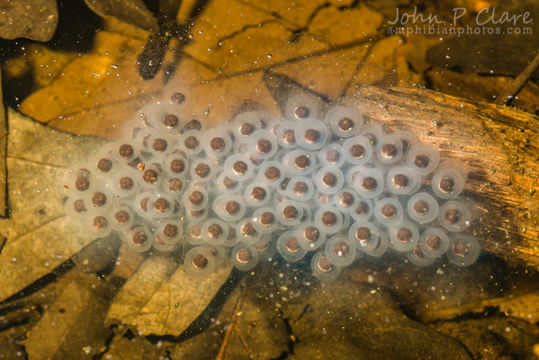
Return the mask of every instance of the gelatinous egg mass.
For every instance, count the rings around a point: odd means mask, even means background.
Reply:
[[[139,111],[139,116],[125,131],[124,137],[101,149],[85,163],[74,165],[67,173],[62,187],[67,191],[66,214],[83,219],[98,239],[115,232],[135,251],[172,251],[183,245],[188,248],[184,261],[185,270],[192,275],[212,273],[227,256],[239,270],[252,270],[263,254],[275,249],[287,262],[297,262],[310,253],[313,274],[326,279],[336,278],[342,267],[351,265],[361,254],[379,258],[388,250],[402,253],[414,264],[425,267],[444,254],[450,262],[464,267],[476,261],[481,248],[474,237],[465,233],[472,220],[473,209],[460,197],[468,177],[463,164],[453,160],[441,160],[439,151],[432,145],[420,142],[415,135],[407,131],[385,132],[379,123],[366,121],[357,107],[345,105],[335,105],[325,112],[309,97],[303,94],[289,98],[284,117],[274,117],[263,111],[242,112],[230,121],[210,129],[203,129],[201,122],[182,112],[182,105],[189,97],[181,91],[172,91],[157,104],[147,105]]]

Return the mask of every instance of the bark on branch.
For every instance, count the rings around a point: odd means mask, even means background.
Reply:
[[[526,264],[539,269],[538,182],[539,169],[538,160],[538,136],[539,120],[536,116],[510,107],[484,103],[476,103],[428,90],[395,88],[386,90],[372,87],[358,88],[354,93],[354,100],[363,110],[367,117],[382,122],[389,129],[408,129],[417,134],[422,141],[434,144],[442,151],[442,158],[460,159],[471,167],[464,195],[478,204],[478,217],[472,226],[472,232],[479,240],[484,250],[503,257],[508,262]]]

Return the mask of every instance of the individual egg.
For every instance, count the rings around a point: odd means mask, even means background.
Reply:
[[[418,192],[408,199],[407,206],[407,213],[410,218],[420,224],[425,224],[429,223],[433,221],[438,217],[439,213],[439,206],[437,201],[434,197],[429,194],[425,192]]]
[[[243,219],[238,222],[236,226],[235,231],[240,241],[246,244],[254,244],[262,237],[262,233],[256,230],[253,219],[252,217],[248,217]]]
[[[296,235],[294,231],[290,230],[283,233],[278,237],[277,242],[277,250],[282,257],[288,262],[293,263],[300,261],[306,255],[307,251],[300,246]]]
[[[316,226],[314,222],[310,221],[305,221],[297,229],[295,234],[301,247],[308,251],[312,251],[317,249],[323,245],[326,239],[326,234],[322,232],[320,228]]]
[[[449,238],[447,234],[443,229],[436,227],[429,227],[424,230],[421,234],[419,244],[424,255],[430,257],[439,257],[447,251],[449,247]]]
[[[225,126],[222,125],[215,128],[209,129],[204,132],[201,137],[201,143],[206,155],[211,158],[221,158],[225,156],[232,150],[233,142],[231,137],[226,130]]]
[[[220,192],[229,194],[232,193],[238,193],[244,186],[244,182],[236,180],[229,175],[226,171],[220,171],[214,179],[215,186]]]
[[[90,210],[92,209],[97,210],[103,213],[107,211],[112,207],[113,203],[113,196],[109,189],[102,185],[97,185],[90,191],[85,193],[84,200],[88,206]]]
[[[457,161],[447,161],[447,160],[440,163],[434,174],[431,182],[434,193],[441,198],[446,199],[456,198],[462,193],[467,177],[467,172],[464,168],[464,165]]]
[[[94,177],[86,164],[75,164],[74,166],[68,169],[66,173],[62,182],[62,186],[65,193],[69,196],[77,196],[75,197],[83,196],[88,193],[92,191],[94,183],[95,181],[97,184],[97,179],[94,179]]]
[[[162,219],[170,217],[177,213],[179,210],[179,204],[174,197],[168,194],[164,193],[157,193],[150,196],[147,206],[148,212],[149,217],[153,219]]]
[[[258,170],[258,174],[256,178],[257,181],[268,186],[273,187],[277,186],[282,180],[285,176],[285,171],[284,167],[280,162],[273,160],[268,161],[266,160],[260,164]]]
[[[327,165],[322,167],[318,170],[314,176],[314,182],[319,192],[326,194],[334,194],[338,192],[343,186],[345,181],[343,172],[337,166]]]
[[[312,181],[308,178],[304,176],[295,176],[290,179],[287,185],[285,194],[292,200],[301,201],[308,201],[312,199],[314,193],[315,187]]]
[[[189,275],[202,278],[206,278],[214,272],[217,266],[216,258],[209,247],[205,246],[198,246],[189,250],[186,254],[184,258],[184,271]]]
[[[406,157],[408,166],[421,175],[425,176],[433,172],[438,165],[440,161],[440,154],[437,148],[431,144],[423,143],[418,142],[412,145],[408,151]]]
[[[341,267],[334,264],[321,252],[317,252],[313,257],[311,261],[311,268],[313,272],[313,275],[323,281],[332,281],[338,278],[341,271]]]
[[[194,159],[191,161],[190,172],[191,178],[194,182],[198,181],[207,182],[212,180],[215,176],[216,171],[217,167],[217,162],[211,159],[199,157]]]
[[[253,245],[249,245],[241,243],[238,243],[231,251],[231,257],[233,261],[234,265],[238,270],[245,271],[252,270],[257,264],[259,260],[259,254]]]
[[[349,228],[348,238],[356,245],[356,249],[374,257],[381,257],[385,252],[389,244],[389,240],[386,234],[377,225],[372,222],[366,221],[357,221]]]
[[[297,123],[294,129],[296,144],[300,147],[306,150],[311,151],[321,149],[327,142],[329,138],[330,134],[329,130],[324,122],[313,118],[309,118]]]
[[[392,165],[397,164],[401,162],[403,158],[403,144],[400,138],[393,134],[388,135],[384,135],[377,140],[377,144],[375,148],[376,157],[378,161],[385,165],[392,164]]]
[[[371,200],[363,198],[359,198],[357,205],[354,206],[350,212],[350,216],[356,221],[366,221],[372,218],[374,211],[374,204]]]
[[[246,112],[240,113],[231,121],[230,128],[232,130],[234,137],[236,141],[246,143],[251,136],[254,132],[263,128],[262,124],[262,120],[269,118],[270,116],[269,114],[261,111],[250,111]]]
[[[406,252],[412,250],[419,242],[420,237],[418,227],[411,222],[407,221],[402,221],[396,225],[392,225],[389,229],[390,245],[391,243],[392,248],[399,252]]]
[[[225,173],[229,176],[234,180],[239,181],[245,181],[253,176],[255,167],[247,155],[241,154],[233,154],[226,158],[223,166]]]
[[[407,257],[410,262],[415,265],[420,267],[424,267],[432,265],[435,262],[436,258],[427,256],[425,254],[422,250],[421,246],[418,243],[413,249],[407,252]]]
[[[197,186],[195,185],[191,186],[183,193],[182,198],[182,204],[189,210],[195,211],[205,209],[209,202],[209,196],[208,192],[205,188],[201,186]]]
[[[438,218],[439,222],[443,227],[449,231],[454,232],[459,232],[463,231],[469,227],[471,223],[472,219],[472,214],[470,210],[463,201],[451,200],[444,203],[440,208]]]
[[[139,154],[140,149],[136,142],[127,138],[123,138],[125,139],[121,139],[115,143],[115,147],[113,149],[113,154],[118,161],[129,162],[135,160]]]
[[[384,225],[389,227],[394,226],[398,224],[403,220],[404,216],[404,211],[403,207],[397,198],[390,197],[375,202],[374,215],[377,221]]]
[[[212,207],[214,213],[224,221],[227,222],[234,222],[239,220],[245,215],[246,209],[246,204],[242,196],[233,194],[225,194],[217,197],[213,200]]]
[[[356,257],[356,249],[355,245],[347,236],[343,235],[335,235],[326,241],[325,245],[324,254],[331,263],[338,266],[344,267],[348,266],[352,264]]]
[[[183,176],[187,175],[188,171],[190,168],[189,161],[180,149],[171,149],[170,153],[166,156],[165,160],[164,171],[168,174],[172,176]]]
[[[248,206],[255,207],[259,207],[264,205],[268,203],[271,197],[271,189],[259,182],[253,182],[246,186],[243,192],[243,198],[245,202]]]
[[[340,211],[346,213],[350,213],[357,209],[358,205],[359,205],[360,199],[356,192],[350,188],[345,188],[340,190],[334,195],[332,204]]]
[[[345,138],[353,136],[359,132],[363,123],[363,117],[360,111],[355,107],[343,105],[336,105],[329,109],[325,116],[325,120],[329,125],[334,134],[339,137]]]
[[[127,229],[131,228],[135,220],[135,214],[129,206],[125,205],[118,205],[120,206],[115,206],[111,209],[110,214],[110,220],[112,228],[117,231],[127,231]]]
[[[386,179],[386,183],[389,191],[396,195],[411,195],[417,192],[421,186],[421,180],[419,174],[411,168],[401,166],[397,166],[392,168],[387,172]]]
[[[253,215],[253,225],[257,232],[264,234],[273,232],[277,228],[279,223],[275,214],[275,210],[272,207],[266,206],[254,210]]]
[[[271,132],[265,129],[256,130],[256,131],[252,133],[248,140],[247,145],[247,154],[254,157],[256,159],[265,160],[270,158],[277,152],[278,148],[277,140],[271,133]]]
[[[67,199],[64,204],[64,211],[66,215],[71,217],[76,218],[84,219],[88,214],[89,207],[85,198],[80,196],[76,197],[72,196]]]
[[[317,209],[313,217],[314,225],[326,234],[334,234],[342,230],[343,221],[343,217],[340,211],[335,208],[331,206],[323,206]]]
[[[364,136],[359,135],[347,139],[343,142],[342,147],[344,159],[347,163],[354,165],[364,165],[370,161],[372,157],[373,153],[373,148],[370,144],[368,138]]]
[[[150,249],[153,243],[153,236],[150,230],[146,225],[138,224],[134,224],[129,230],[125,231],[126,241],[129,247],[133,250],[137,252],[142,252],[146,251]]]
[[[110,189],[113,195],[118,198],[123,198],[131,196],[137,192],[140,183],[136,180],[139,175],[138,170],[128,167],[119,170],[112,175],[108,183],[108,189]]]
[[[295,129],[296,123],[288,120],[283,120],[278,126],[275,134],[278,144],[282,147],[286,149],[291,149],[297,147],[296,142]]]
[[[173,217],[169,219],[164,219],[159,225],[155,233],[153,247],[160,251],[171,251],[175,249],[179,246],[180,241],[183,237],[183,225],[179,220],[175,220]]]
[[[201,231],[202,235],[202,239],[209,245],[215,246],[219,246],[224,244],[228,237],[228,226],[222,221],[218,219],[214,218],[209,218],[211,219],[206,219],[203,223]]]
[[[90,226],[90,229],[93,235],[97,238],[103,238],[107,236],[112,232],[113,228],[112,229],[109,213],[104,213],[98,210],[92,209],[86,218]]]
[[[466,234],[455,234],[450,238],[450,242],[449,249],[447,252],[447,258],[451,263],[461,267],[469,266],[475,262],[479,256],[481,251],[481,247],[477,241],[473,236]]]
[[[368,199],[372,199],[377,197],[384,191],[384,177],[383,173],[380,169],[373,167],[354,166],[354,167],[349,168],[346,174],[346,178],[348,185],[352,187],[357,192],[359,196]]]
[[[309,118],[317,118],[321,112],[323,102],[320,98],[300,92],[293,95],[289,98],[286,104],[285,109],[285,117],[290,120],[295,121],[300,121]]]
[[[296,149],[286,153],[283,157],[282,162],[284,166],[291,174],[305,176],[310,174],[316,170],[316,157],[309,152],[305,150],[300,149]]]
[[[186,154],[190,156],[199,154],[203,149],[201,141],[202,133],[200,130],[192,129],[186,131],[182,133],[178,140],[178,145],[180,150]]]
[[[284,226],[294,226],[300,224],[302,220],[303,216],[304,208],[297,202],[289,199],[285,199],[284,201],[279,202],[277,206],[276,211],[277,220]]]
[[[344,151],[342,147],[339,143],[329,143],[319,150],[318,154],[318,158],[321,166],[325,166],[327,165],[334,166],[340,168],[344,164],[345,160]]]

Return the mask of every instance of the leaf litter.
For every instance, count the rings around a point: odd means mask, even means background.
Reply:
[[[387,40],[391,46],[372,47],[365,43],[365,34],[358,34],[350,39],[330,36],[340,24],[325,23],[324,12],[340,15],[336,6],[322,2],[300,2],[290,9],[284,0],[275,4],[276,10],[247,1],[237,1],[234,8],[235,26],[229,27],[222,10],[227,1],[215,1],[204,11],[193,28],[194,41],[183,49],[185,54],[177,65],[172,59],[177,57],[172,43],[162,70],[153,81],[143,81],[137,72],[135,59],[145,45],[139,34],[133,37],[105,31],[98,32],[94,51],[71,61],[58,77],[26,99],[21,106],[22,112],[51,127],[43,127],[27,119],[19,121],[15,112],[10,111],[10,152],[6,158],[9,174],[11,219],[0,221],[0,233],[8,239],[0,255],[0,298],[6,298],[39,278],[80,250],[92,240],[81,235],[79,226],[62,216],[60,195],[49,188],[45,193],[34,193],[57,180],[64,169],[81,158],[87,149],[98,147],[103,141],[94,138],[74,137],[51,128],[55,127],[78,134],[116,138],[123,124],[136,113],[137,107],[160,95],[165,78],[171,75],[174,82],[182,82],[191,88],[197,99],[190,109],[194,113],[203,114],[208,124],[214,125],[230,118],[243,106],[246,95],[254,96],[256,104],[277,112],[277,107],[265,82],[269,70],[292,78],[304,87],[333,99],[360,86],[370,84],[395,85],[402,81],[409,84],[420,78],[399,65],[403,50],[398,36]],[[225,267],[211,280],[203,282],[188,278],[172,258],[150,255],[138,268],[115,297],[108,311],[106,322],[126,324],[144,334],[180,334],[202,312],[228,276],[231,266]],[[379,32],[376,12],[366,8],[372,15],[366,18],[372,26],[364,26],[365,33],[372,37]],[[337,82],[329,75],[331,68],[324,65],[332,62],[346,64]],[[260,321],[254,315],[260,308],[246,306],[242,309],[251,314],[250,321],[237,327],[248,333],[249,324]],[[101,14],[119,21],[138,15],[103,11],[104,0],[101,4]],[[26,256],[26,248],[42,242],[35,239],[46,239],[41,250]],[[11,263],[16,254],[23,254],[25,265]],[[303,66],[310,69],[298,75],[295,71]],[[302,333],[297,319],[293,332]],[[19,180],[26,177],[36,180],[25,184]],[[72,285],[73,293],[84,291]],[[304,345],[297,350],[312,351]],[[385,77],[396,70],[397,76]],[[142,29],[154,26],[138,24]],[[42,108],[44,103],[51,104],[50,108]],[[25,213],[37,216],[24,218]],[[316,297],[328,296],[326,291]],[[322,312],[327,308],[318,304]],[[238,16],[243,12],[249,16]]]

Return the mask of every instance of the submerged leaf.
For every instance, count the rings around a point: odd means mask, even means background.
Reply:
[[[84,0],[87,6],[93,11],[100,16],[106,18],[112,17],[123,22],[133,25],[148,31],[156,31],[158,27],[157,20],[153,14],[148,10],[142,0]]]
[[[37,324],[31,331],[28,338],[24,343],[29,359],[57,359],[93,357],[99,354],[110,332],[103,327],[103,320],[107,304],[104,299],[96,294],[87,285],[90,279],[82,278],[69,283],[55,302],[50,306]],[[99,286],[94,281],[93,288]]]
[[[81,224],[69,217],[64,217],[62,189],[57,185],[61,182],[67,168],[103,144],[102,140],[73,136],[35,122],[11,110],[8,114],[9,118],[8,151],[7,160],[9,199],[9,218],[0,219],[0,237],[8,238],[0,254],[0,300],[12,295],[46,274],[91,242],[95,238],[88,233],[80,231]]]
[[[144,46],[142,41],[113,33],[99,32],[95,40],[96,46],[93,52],[72,61],[64,69],[61,75],[48,86],[35,92],[22,103],[20,111],[36,120],[64,130],[83,135],[99,135],[116,138],[121,132],[121,125],[135,115],[137,109],[156,95],[162,87],[162,77],[158,76],[153,81],[145,81],[139,76],[136,66],[136,58]]]
[[[171,334],[178,335],[184,331],[200,314],[206,308],[217,292],[225,282],[231,272],[232,264],[228,261],[206,278],[195,277],[185,273],[182,265],[178,266],[172,259],[153,256],[148,259],[127,282],[118,294],[110,308],[107,318],[111,322],[115,320],[134,326],[142,333],[160,335]]]
[[[5,114],[3,103],[0,103],[0,219],[7,216],[7,161],[6,157],[7,149],[7,127],[6,112]],[[1,249],[3,241],[0,231],[0,249]],[[2,89],[0,86],[0,99],[3,99]]]
[[[20,0],[16,1],[2,1],[1,6],[2,10],[0,13],[0,37],[9,40],[21,37],[39,41],[48,41],[53,37],[58,21],[58,10],[55,0]]]

